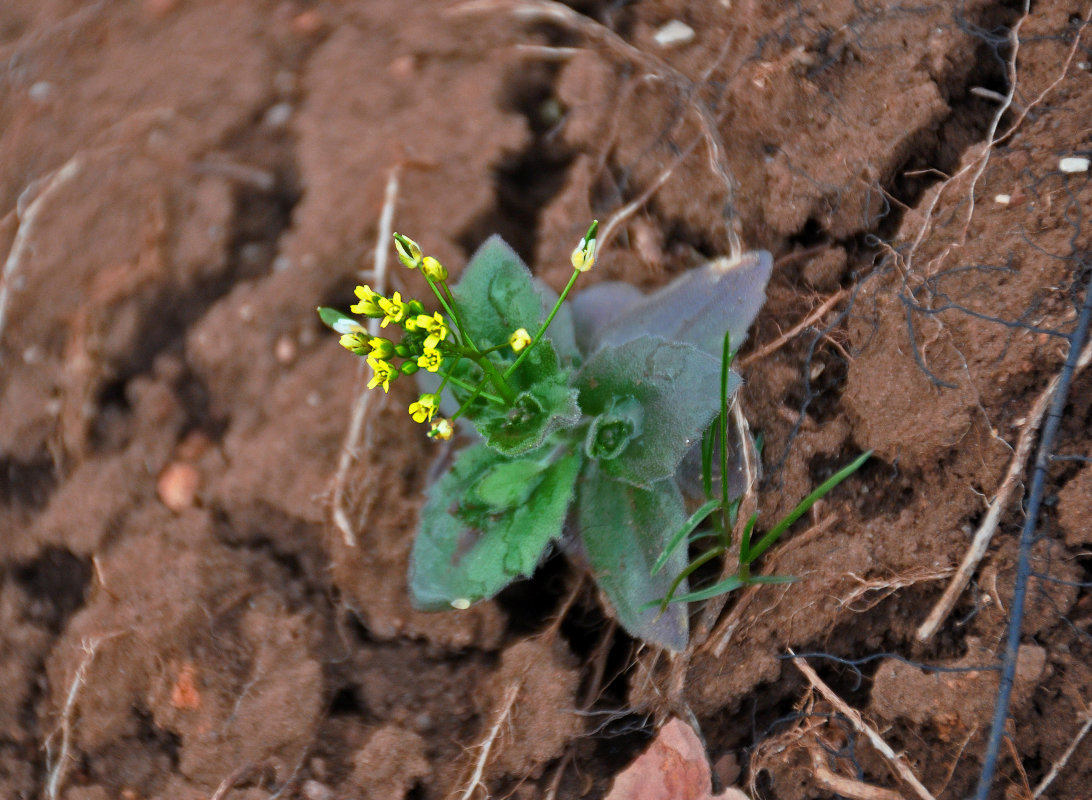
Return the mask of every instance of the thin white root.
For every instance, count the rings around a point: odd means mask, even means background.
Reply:
[[[873,747],[889,762],[896,773],[914,792],[922,800],[935,800],[934,796],[923,786],[901,757],[897,755],[875,730],[865,723],[859,712],[852,708],[833,692],[806,662],[789,649],[793,662],[818,692],[840,713],[844,716],[857,731],[865,736]]]
[[[62,186],[77,176],[82,167],[82,160],[77,154],[45,179],[44,184],[34,199],[19,216],[19,225],[0,277],[0,338],[6,323],[6,315],[13,279],[30,247],[30,241],[36,230],[38,218],[48,199]]]
[[[59,751],[55,762],[49,770],[49,775],[46,786],[46,797],[50,800],[58,800],[66,774],[70,755],[73,717],[75,706],[78,700],[81,688],[86,684],[87,673],[99,647],[103,642],[121,635],[121,632],[85,640],[82,646],[85,653],[71,681],[61,717],[60,726],[61,741]]]
[[[919,570],[884,578],[865,579],[853,573],[848,573],[848,577],[854,579],[859,584],[846,595],[837,601],[840,607],[845,608],[855,613],[862,613],[871,609],[897,591],[924,582],[941,580],[953,574],[955,568],[942,568],[933,570]],[[860,606],[852,607],[859,600],[865,597],[869,598]]]
[[[1035,788],[1032,793],[1032,798],[1039,798],[1051,784],[1066,765],[1082,740],[1092,728],[1092,705],[1086,711],[1085,721],[1064,753],[1052,766],[1048,773]]]
[[[841,289],[833,294],[818,306],[794,327],[763,347],[749,354],[740,360],[740,366],[745,367],[752,363],[762,360],[778,350],[789,341],[797,336],[823,318],[830,309],[847,296],[849,290]]]
[[[357,547],[357,540],[355,530],[345,506],[345,489],[349,469],[358,457],[360,440],[368,415],[372,393],[364,388],[354,405],[349,427],[343,444],[335,477],[332,504],[333,521],[342,534],[347,547]],[[393,214],[399,192],[401,164],[394,164],[389,173],[379,225],[372,273],[375,291],[381,294],[385,292],[387,257],[392,234]],[[368,324],[370,334],[374,337],[379,335],[379,320],[371,319]],[[358,367],[358,384],[363,382],[364,367],[362,362]]]
[[[1034,403],[1012,457],[1005,477],[993,500],[989,505],[987,513],[959,567],[945,591],[917,632],[917,639],[922,642],[928,641],[948,617],[986,552],[996,529],[1002,512],[1008,504],[1013,493],[1021,481],[1021,476],[1037,437],[1037,433],[1061,378],[1061,373],[1055,375]],[[1081,353],[1076,364],[1076,374],[1082,371],[1092,360],[1092,340]]]
[[[482,780],[492,748],[509,716],[522,685],[522,681],[515,681],[506,690],[501,707],[498,711],[493,724],[487,734],[478,745],[479,754],[465,790],[460,796],[460,800],[469,800],[480,786],[483,792],[483,800],[488,799],[488,791]]]

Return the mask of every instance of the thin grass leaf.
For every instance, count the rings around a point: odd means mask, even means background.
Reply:
[[[663,552],[652,567],[651,574],[655,575],[661,570],[674,552],[701,523],[714,511],[720,507],[720,500],[710,500],[702,506],[690,516],[679,530],[669,540]]]
[[[726,550],[721,547],[716,547],[705,552],[688,565],[674,580],[664,598],[645,604],[644,608],[650,608],[658,605],[661,613],[666,610],[668,605],[675,601],[675,592],[681,584],[691,574],[706,563],[723,554]]]
[[[861,467],[871,455],[873,451],[867,451],[841,470],[830,477],[805,498],[785,517],[772,529],[764,535],[757,545],[750,551],[748,564],[752,562],[763,554],[796,520],[810,509],[812,505]]]
[[[730,369],[732,359],[730,331],[726,331],[724,335],[721,361],[719,429],[721,452],[721,501],[726,504],[730,502],[728,495],[728,482],[729,484],[727,433],[728,411],[728,392]]]
[[[712,464],[712,455],[715,438],[714,428],[711,426],[703,433],[702,442],[702,483],[705,496],[710,499],[713,499],[711,470]]]
[[[709,599],[743,587],[744,583],[738,575],[733,575],[709,587],[667,599],[667,603],[684,603]]]
[[[799,579],[794,576],[768,575],[768,576],[759,575],[761,576],[753,576],[748,580],[748,584],[784,584],[796,582]]]
[[[752,561],[749,557],[751,537],[753,530],[758,518],[758,514],[756,511],[749,519],[742,532],[740,545],[739,562],[741,566],[747,565]]]

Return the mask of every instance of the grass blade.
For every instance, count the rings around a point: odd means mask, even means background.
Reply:
[[[684,543],[692,532],[714,511],[720,507],[720,500],[710,500],[702,506],[690,516],[679,530],[675,532],[668,542],[663,552],[654,564],[651,570],[652,575],[657,574],[678,547]]]
[[[785,517],[760,540],[750,552],[748,564],[752,562],[764,553],[796,520],[810,509],[812,505],[862,466],[871,455],[873,451],[868,451],[829,478],[806,497]]]

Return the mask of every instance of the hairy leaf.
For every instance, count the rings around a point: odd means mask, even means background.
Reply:
[[[481,443],[459,453],[451,469],[429,490],[413,549],[410,570],[410,588],[415,605],[425,609],[437,609],[492,597],[512,580],[532,573],[550,542],[561,534],[581,459],[578,454],[562,447],[544,448],[523,459],[506,459]]]
[[[597,351],[578,373],[575,383],[580,392],[580,406],[586,415],[594,417],[617,415],[616,403],[623,398],[638,402],[642,411],[639,435],[632,436],[625,447],[612,452],[606,447],[597,451],[604,473],[641,487],[649,488],[658,481],[672,476],[689,447],[698,440],[718,410],[720,361],[690,345],[644,336],[616,347],[606,346]],[[734,373],[728,389],[733,393],[742,382]]]
[[[725,330],[730,331],[733,350],[745,342],[748,329],[765,301],[765,288],[772,270],[772,258],[767,251],[745,253],[740,261],[733,264],[726,258],[718,258],[697,269],[688,271],[667,286],[641,299],[636,298],[631,290],[617,289],[611,284],[600,284],[579,295],[574,305],[576,330],[581,333],[580,346],[584,353],[592,353],[604,346],[617,346],[645,335],[651,335],[678,342],[688,343],[718,357]]]
[[[506,411],[491,409],[479,416],[476,425],[481,433],[486,437],[488,445],[502,454],[512,456],[519,455],[539,447],[549,435],[558,430],[576,425],[581,417],[580,408],[577,403],[577,391],[563,382],[563,375],[556,380],[546,380],[533,385],[518,396],[515,405]]]
[[[585,470],[580,483],[577,515],[582,541],[598,583],[612,605],[621,625],[632,635],[676,651],[684,649],[687,642],[688,616],[684,605],[671,605],[663,612],[647,606],[667,595],[674,577],[686,567],[686,548],[678,548],[667,560],[662,571],[652,576],[652,567],[664,550],[670,536],[684,524],[686,516],[681,495],[672,480],[661,481],[647,491],[605,475],[598,462],[591,462]]]
[[[520,327],[534,335],[558,298],[555,293],[534,281],[529,270],[515,252],[498,236],[492,236],[476,251],[453,290],[462,324],[477,346],[482,349],[506,344],[510,335]],[[571,363],[576,355],[570,312],[563,306],[545,336],[552,341],[562,362]]]

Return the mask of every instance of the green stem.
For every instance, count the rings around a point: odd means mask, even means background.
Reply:
[[[477,362],[502,397],[504,404],[510,407],[515,403],[517,396],[497,369],[488,359],[481,356],[481,352],[461,323],[457,314],[454,309],[454,298],[451,296],[451,305],[437,288],[435,283],[426,275],[425,277],[431,289],[455,325],[467,345],[473,352],[466,355]],[[441,285],[447,291],[446,283]]]
[[[448,375],[444,382],[450,381],[453,384],[468,391],[473,392],[472,396],[464,403],[456,413],[452,420],[457,419],[463,412],[467,406],[480,396],[490,401],[500,405],[506,405],[501,397],[489,393],[484,391],[485,381],[475,386],[455,377]]]
[[[427,276],[424,276],[431,290],[453,322],[456,328],[461,335],[466,338],[468,344],[472,347],[475,347],[465,332],[457,315],[454,309],[454,303],[449,304],[443,295],[437,288],[436,284]],[[445,289],[447,285],[441,284]]]
[[[575,270],[555,305],[535,336],[532,341],[523,351],[516,360],[507,368],[503,374],[504,379],[509,377],[534,348],[542,337],[554,318],[558,312],[563,302],[580,274],[580,271]]]

